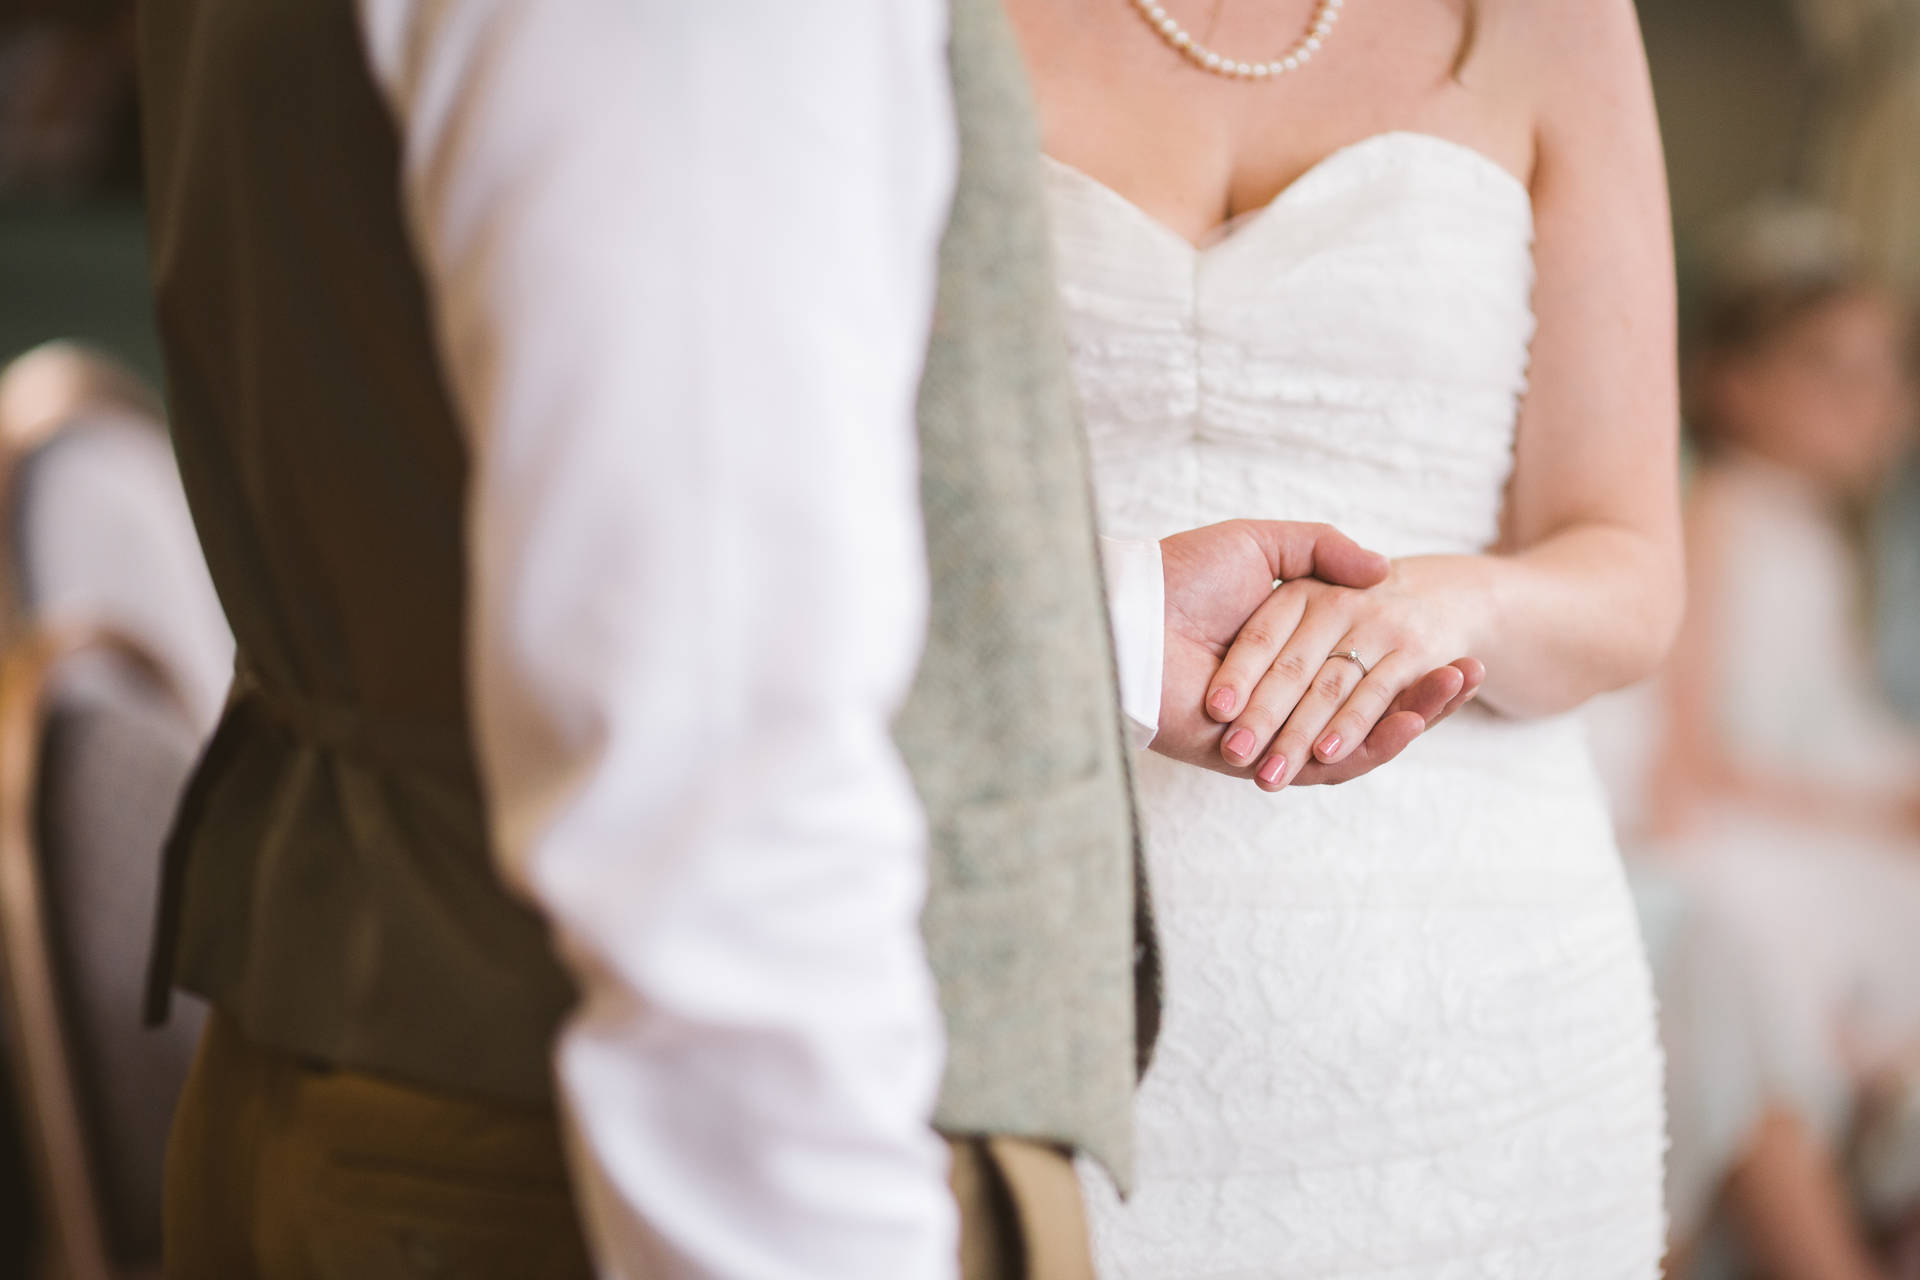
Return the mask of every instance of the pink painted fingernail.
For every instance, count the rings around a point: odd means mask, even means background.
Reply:
[[[1235,701],[1235,695],[1232,688],[1224,686],[1215,691],[1210,697],[1208,705],[1215,712],[1221,715],[1228,715],[1233,712]]]
[[[1230,734],[1225,743],[1225,748],[1228,755],[1236,759],[1246,759],[1251,755],[1254,745],[1254,736],[1251,731],[1241,728]]]
[[[1317,749],[1322,758],[1330,761],[1339,750],[1342,744],[1342,739],[1336,734],[1328,734],[1318,745]]]
[[[1286,771],[1286,760],[1282,757],[1277,755],[1268,758],[1259,770],[1257,775],[1260,780],[1270,785],[1274,785],[1278,783]]]

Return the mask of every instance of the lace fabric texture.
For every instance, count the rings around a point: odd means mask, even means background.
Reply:
[[[1662,1251],[1660,1062],[1648,976],[1603,797],[1575,717],[1515,722],[1469,708],[1388,768],[1347,786],[1266,795],[1249,785],[1148,755],[1139,763],[1148,852],[1167,969],[1166,1019],[1155,1063],[1138,1097],[1138,1192],[1123,1205],[1096,1167],[1082,1170],[1101,1275],[1146,1280],[1273,1278],[1652,1280]],[[1532,208],[1526,188],[1487,157],[1439,138],[1395,132],[1341,150],[1211,244],[1196,248],[1090,177],[1049,160],[1048,184],[1075,371],[1090,436],[1104,533],[1150,538],[1240,515],[1328,521],[1391,556],[1479,552],[1495,540],[1532,336]]]

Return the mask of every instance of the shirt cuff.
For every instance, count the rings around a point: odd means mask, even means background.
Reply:
[[[1158,733],[1163,676],[1165,629],[1163,566],[1159,542],[1149,539],[1100,538],[1118,675],[1121,708],[1125,717],[1128,740],[1135,750],[1146,748]]]

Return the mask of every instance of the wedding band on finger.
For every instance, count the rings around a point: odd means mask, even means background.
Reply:
[[[1344,659],[1353,663],[1360,668],[1363,678],[1370,674],[1370,667],[1362,658],[1358,651],[1354,649],[1348,649],[1331,653],[1328,660],[1339,659]]]

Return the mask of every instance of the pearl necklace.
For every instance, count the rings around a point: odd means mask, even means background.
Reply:
[[[1341,11],[1343,0],[1322,0],[1305,34],[1281,57],[1268,62],[1250,63],[1233,60],[1201,45],[1163,7],[1160,0],[1132,0],[1133,5],[1143,18],[1169,45],[1199,68],[1224,77],[1246,80],[1264,80],[1298,70],[1310,61],[1330,35]]]

